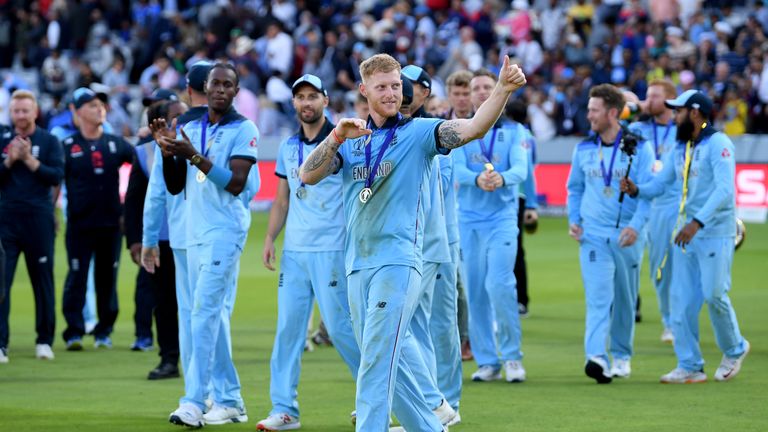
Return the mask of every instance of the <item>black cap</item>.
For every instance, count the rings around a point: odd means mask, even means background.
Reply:
[[[84,105],[93,100],[98,98],[102,100],[97,93],[90,89],[85,87],[80,87],[73,92],[72,102],[77,110]]]
[[[327,96],[327,92],[320,78],[314,75],[310,74],[305,74],[294,82],[292,86],[292,94],[295,95],[299,88],[303,85],[308,85],[312,87],[319,92],[326,96]]]
[[[402,101],[402,105],[409,105],[412,103],[413,97],[414,92],[413,85],[409,79],[403,75],[401,75],[402,85],[402,93],[403,97]]]
[[[681,108],[698,109],[704,116],[708,116],[712,113],[713,107],[713,101],[702,92],[697,90],[692,89],[684,92],[674,99],[665,101],[665,106],[672,109]]]
[[[143,98],[142,102],[145,107],[159,101],[178,101],[179,99],[176,93],[170,90],[166,89],[156,89],[151,96]]]
[[[213,63],[206,61],[199,61],[191,66],[187,74],[187,85],[194,90],[201,93],[204,93],[204,87],[209,73],[213,66]]]
[[[432,84],[430,75],[425,72],[421,67],[413,65],[408,65],[402,69],[401,74],[413,83],[417,83],[431,90],[431,84]]]

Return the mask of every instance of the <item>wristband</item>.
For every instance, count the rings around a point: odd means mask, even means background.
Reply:
[[[207,174],[207,178],[216,185],[224,189],[225,189],[231,180],[232,176],[232,171],[226,169],[218,166],[213,165]]]
[[[332,130],[332,134],[334,139],[339,145],[343,143],[344,141],[339,138],[336,132],[335,128]]]

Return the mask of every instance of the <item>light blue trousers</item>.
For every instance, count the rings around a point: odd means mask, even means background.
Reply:
[[[435,349],[431,329],[432,310],[435,284],[440,264],[424,261],[422,267],[421,292],[419,296],[419,303],[410,324],[410,331],[415,339],[419,350],[416,356],[422,364],[412,369],[416,380],[423,394],[428,407],[433,410],[440,406],[444,397],[438,388],[437,379]]]
[[[654,208],[650,215],[648,226],[648,245],[651,282],[656,291],[659,309],[663,326],[667,328],[671,328],[669,317],[669,295],[672,277],[673,258],[672,247],[672,234],[677,219],[678,209],[674,205],[673,208]],[[665,256],[667,257],[661,272],[661,279],[657,279],[657,272],[661,266]]]
[[[301,367],[301,357],[305,346],[307,326],[312,312],[314,298],[316,297],[320,312],[334,346],[350,370],[352,377],[356,379],[360,361],[360,352],[352,329],[344,264],[344,251],[318,252],[304,252],[284,251],[281,259],[280,280],[278,287],[278,310],[277,327],[270,365],[270,393],[272,404],[271,414],[286,413],[299,418],[299,407],[297,399],[297,390]]]
[[[514,274],[514,263],[516,258],[518,229],[515,220],[511,220],[507,223],[481,224],[460,224],[462,262],[464,279],[466,283],[469,312],[469,334],[472,346],[472,351],[478,366],[489,366],[500,367],[502,361],[517,360],[522,359],[521,342],[521,328],[517,303],[516,280]],[[498,331],[494,333],[494,320]]]
[[[436,366],[437,386],[453,409],[458,410],[460,402],[462,385],[462,367],[460,341],[457,316],[457,268],[459,261],[459,242],[450,245],[452,262],[448,263],[441,263],[438,267],[435,283],[430,324]]]
[[[421,274],[412,267],[400,265],[390,265],[354,271],[348,277],[349,302],[354,332],[361,350],[361,360],[357,379],[356,402],[357,419],[355,428],[359,432],[385,432],[389,430],[390,411],[394,410],[396,416],[406,430],[414,432],[436,432],[444,429],[425,401],[423,394],[414,377],[413,368],[423,364],[417,343],[408,329],[421,294]]]
[[[678,367],[691,371],[703,370],[704,362],[699,344],[699,315],[704,302],[706,302],[717,345],[726,356],[733,358],[741,356],[746,349],[745,341],[740,332],[735,312],[728,295],[731,285],[731,271],[734,249],[734,237],[699,238],[695,236],[684,251],[679,247],[674,247],[674,262],[672,284],[670,295],[670,306],[672,330],[675,337],[674,347],[678,360]]]
[[[638,241],[630,247],[620,247],[617,240],[621,230],[617,229],[609,238],[597,237],[585,233],[582,239],[580,249],[580,262],[586,302],[586,326],[584,344],[586,358],[601,357],[609,364],[606,346],[610,338],[610,352],[614,359],[630,359],[633,353],[633,342],[635,319],[635,307],[639,284],[639,276],[643,247],[643,241]]]

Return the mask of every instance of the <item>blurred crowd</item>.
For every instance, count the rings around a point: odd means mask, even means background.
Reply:
[[[158,88],[181,90],[186,86],[184,77],[189,66],[202,59],[233,61],[240,75],[242,89],[235,105],[242,114],[255,121],[265,135],[277,135],[295,127],[289,84],[306,72],[320,76],[329,91],[333,119],[351,114],[360,77],[357,66],[363,60],[378,52],[390,53],[402,63],[421,65],[433,78],[433,98],[426,106],[436,114],[446,109],[444,79],[458,69],[498,69],[501,56],[509,55],[522,65],[531,83],[523,91],[528,107],[528,121],[539,143],[558,135],[583,135],[589,131],[585,110],[590,86],[610,82],[644,98],[647,83],[654,78],[670,78],[680,91],[699,87],[715,100],[715,123],[731,136],[768,131],[768,1],[668,0],[582,0],[568,1],[546,0],[315,0],[0,0],[0,66],[3,82],[0,92],[0,123],[8,124],[8,98],[14,89],[27,88],[40,94],[43,126],[51,127],[67,118],[67,104],[75,87],[94,86],[110,93],[108,122],[124,136],[134,136],[140,125],[142,100]]]

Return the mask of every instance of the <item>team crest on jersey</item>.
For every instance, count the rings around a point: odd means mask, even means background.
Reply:
[[[352,154],[354,156],[359,157],[363,155],[363,150],[365,145],[365,141],[363,138],[359,138],[354,141],[353,145]]]
[[[83,156],[83,152],[82,148],[78,144],[74,144],[70,149],[70,157],[75,158]]]
[[[726,159],[730,157],[731,155],[727,148],[724,148],[721,153],[721,157],[724,159]]]
[[[108,145],[110,152],[110,153],[115,154],[117,150],[116,147],[116,145],[114,141],[110,140],[108,144]]]
[[[500,142],[503,142],[504,138],[504,132],[501,130],[500,129],[497,133],[496,139]]]
[[[249,143],[249,147],[254,148],[258,147],[257,146],[257,138],[255,137],[253,137]]]
[[[31,153],[34,158],[39,158],[40,151],[40,147],[37,145],[35,145],[31,147]]]

